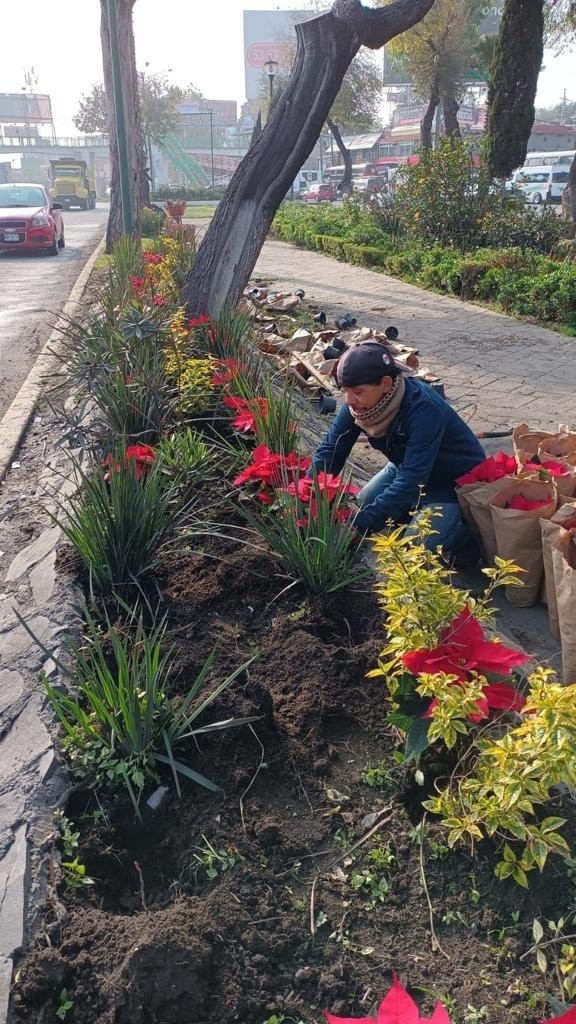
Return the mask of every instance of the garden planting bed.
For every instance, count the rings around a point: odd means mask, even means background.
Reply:
[[[186,782],[179,800],[167,771],[162,780],[170,790],[157,811],[144,808],[142,823],[136,821],[128,796],[72,795],[66,813],[80,833],[78,856],[95,885],[51,896],[33,946],[18,969],[13,1005],[15,1020],[52,1020],[63,988],[74,1002],[68,1019],[86,1024],[205,1024],[224,1019],[261,1024],[273,1015],[319,1022],[321,1009],[363,1016],[387,987],[394,967],[429,1011],[436,996],[455,1008],[453,1021],[536,1022],[544,1006],[534,994],[543,988],[532,958],[519,958],[531,946],[533,917],[556,919],[566,912],[570,898],[564,872],[551,861],[543,876],[533,877],[530,892],[493,878],[495,856],[488,845],[468,854],[447,852],[441,832],[428,827],[423,849],[425,876],[443,952],[432,950],[427,903],[421,886],[419,827],[423,789],[394,763],[395,738],[385,723],[387,703],[381,682],[364,678],[382,644],[381,613],[371,593],[351,591],[323,610],[297,592],[269,605],[282,587],[273,559],[215,545],[209,553],[180,558],[164,566],[159,578],[176,647],[175,684],[196,672],[216,640],[222,641],[214,671],[219,678],[258,651],[246,674],[219,699],[214,717],[256,715],[253,725],[202,739],[200,752],[187,751],[187,760],[224,788],[216,797]],[[366,816],[383,812],[384,825],[350,856],[343,856],[363,834]],[[361,878],[367,872],[385,881],[380,890]],[[380,850],[382,862],[370,860],[369,850]]]
[[[258,504],[231,484],[238,471],[256,465],[253,436],[248,443],[230,432],[230,407],[221,402],[223,392],[212,398],[226,442],[218,459],[193,476],[196,527],[154,552],[153,572],[143,573],[136,587],[124,577],[121,604],[103,584],[106,566],[95,560],[92,573],[68,543],[58,546],[59,574],[83,586],[87,602],[99,588],[87,634],[93,650],[99,641],[110,666],[115,638],[133,640],[133,652],[145,646],[129,609],[138,596],[143,628],[152,629],[155,608],[164,618],[162,645],[172,650],[161,687],[174,710],[214,653],[201,695],[237,672],[199,720],[202,725],[239,718],[243,724],[180,738],[177,760],[220,788],[214,793],[157,759],[138,789],[138,809],[117,769],[124,753],[121,743],[104,758],[89,728],[69,738],[67,752],[76,771],[52,847],[47,893],[27,949],[16,968],[11,1009],[13,1022],[65,1021],[75,1024],[206,1024],[226,1020],[255,1024],[319,1024],[323,1011],[370,1020],[396,969],[425,1014],[441,999],[453,1024],[533,1024],[553,1014],[545,994],[563,995],[551,950],[546,977],[536,971],[534,921],[571,923],[575,891],[564,860],[550,854],[542,872],[531,870],[529,889],[494,876],[502,855],[502,836],[448,849],[446,832],[422,805],[458,768],[463,749],[435,743],[415,762],[403,762],[404,736],[389,720],[390,694],[382,678],[367,678],[388,641],[371,571],[345,589],[315,595],[299,583],[261,537],[247,532],[242,510]],[[124,485],[136,503],[142,491],[174,486],[178,448],[163,449],[161,432],[153,453],[138,445],[119,456],[118,435],[105,449],[92,441],[92,481],[82,476],[80,491],[114,502]],[[170,302],[156,289],[153,304],[134,274],[128,277],[142,304],[114,326],[112,343],[93,327],[94,337],[137,362],[152,335],[166,336],[156,320]],[[178,364],[179,396],[191,401],[206,369],[197,353]],[[537,806],[536,821],[553,814],[569,820],[562,833],[572,846],[570,795],[555,792],[552,803]],[[323,498],[320,492],[301,500],[308,517],[299,528],[310,540],[320,528]],[[210,444],[215,418],[189,415],[180,426],[191,423]],[[322,428],[310,413],[299,431],[308,449]],[[208,328],[211,343],[233,335],[234,320]],[[177,308],[170,310],[172,327],[188,345],[190,332]],[[110,397],[90,362],[100,413]],[[121,378],[136,405],[138,366]],[[285,495],[268,515],[283,523],[289,506]],[[152,267],[170,263],[172,241]],[[454,601],[450,597],[442,621],[452,624]],[[175,370],[162,368],[173,394]],[[49,695],[57,706],[65,679]],[[334,537],[346,526],[334,515]],[[396,1015],[395,1021],[413,1024],[414,1016]],[[168,706],[163,693],[157,695],[159,712]],[[268,428],[274,400],[268,390]],[[116,318],[117,296],[107,307]],[[422,604],[429,594],[422,576]]]

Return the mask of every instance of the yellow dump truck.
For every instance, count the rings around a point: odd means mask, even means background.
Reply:
[[[96,202],[96,192],[94,180],[85,161],[64,158],[50,161],[50,169],[51,189],[54,199],[63,205],[63,209],[69,209],[73,206],[77,206],[81,209],[94,209]]]

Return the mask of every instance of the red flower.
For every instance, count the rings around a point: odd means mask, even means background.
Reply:
[[[355,495],[359,493],[359,488],[353,485],[348,484],[344,485],[341,478],[332,474],[323,472],[317,473],[317,480],[318,490],[322,493],[327,493],[329,501],[332,501],[338,493]],[[291,483],[287,489],[288,493],[304,502],[310,502],[315,493],[314,486],[314,481],[312,477],[306,477]]]
[[[393,982],[391,988],[381,1001],[377,1011],[376,1024],[431,1024],[450,1024],[449,1016],[444,1006],[438,1001],[431,1018],[421,1017],[417,1006],[400,982],[395,972],[393,972]],[[374,1017],[352,1018],[343,1018],[323,1011],[328,1024],[375,1024]]]
[[[215,387],[220,386],[226,386],[232,382],[234,378],[242,372],[242,368],[235,359],[231,358],[219,360],[217,364],[220,369],[211,379],[211,385]]]
[[[549,503],[551,498],[547,498],[535,500],[529,500],[520,494],[511,498],[507,503],[506,507],[510,509],[529,511],[535,510]]]
[[[496,709],[521,712],[525,704],[525,698],[511,686],[505,683],[491,683],[483,688],[482,696],[476,703],[478,710],[469,717],[474,722],[478,722],[488,717],[491,709]],[[432,717],[433,712],[438,703],[437,699],[433,698],[422,718],[428,718]]]
[[[130,282],[133,293],[137,296],[141,296],[145,288],[146,284],[145,279],[131,275],[130,278]]]
[[[514,475],[517,469],[515,457],[510,456],[503,452],[499,452],[496,456],[490,456],[478,465],[471,471],[456,478],[455,483],[459,486],[472,483],[492,482],[506,475]]]
[[[205,314],[201,314],[195,317],[189,318],[188,322],[188,326],[191,328],[202,326],[210,322],[210,317]]]
[[[149,466],[153,464],[155,460],[155,451],[151,446],[145,445],[134,445],[126,447],[124,463],[115,460],[112,455],[108,455],[103,461],[103,466],[108,467],[110,471],[105,474],[105,480],[109,479],[111,470],[119,471],[126,462],[134,461],[135,467],[136,478],[140,479]]]
[[[271,452],[267,446],[261,444],[252,453],[251,462],[233,481],[233,486],[239,486],[252,481],[259,481],[266,486],[280,488],[281,484],[295,477],[309,468],[311,461],[309,457],[301,458],[293,452],[287,456]],[[261,491],[256,495],[264,504],[270,504],[274,501],[273,496],[268,494],[265,501]]]
[[[572,470],[570,468],[555,461],[549,461],[538,464],[534,463],[526,463],[524,468],[537,472],[541,470],[544,470],[552,476],[555,477],[567,476],[571,474]]]
[[[531,659],[527,654],[507,647],[500,642],[492,642],[487,640],[479,623],[472,615],[468,608],[464,608],[449,626],[441,632],[439,645],[432,650],[422,649],[405,654],[402,659],[405,666],[415,676],[424,673],[434,674],[441,672],[454,675],[463,680],[467,680],[471,672],[490,673],[509,675],[512,668]]]
[[[162,262],[164,258],[163,254],[158,253],[148,252],[143,253],[143,257],[146,263],[152,265],[158,264]]]
[[[250,433],[256,432],[256,418],[254,410],[255,408],[259,410],[261,415],[265,418],[267,413],[267,403],[265,399],[261,398],[256,398],[248,400],[237,397],[229,396],[224,399],[224,404],[229,408],[237,412],[237,414],[231,425],[240,431]]]
[[[467,681],[473,671],[483,674],[509,675],[512,668],[529,660],[529,655],[510,648],[499,642],[488,642],[480,625],[466,607],[440,635],[440,644],[432,650],[422,649],[407,653],[401,658],[405,666],[414,676],[424,673],[434,674],[442,672],[456,676],[462,682]],[[470,717],[476,721],[488,716],[490,709],[522,710],[526,699],[507,683],[488,683],[483,689],[482,696],[477,703],[478,712]],[[429,717],[437,703],[434,699],[429,706],[424,717]]]
[[[157,307],[163,307],[167,305],[167,299],[160,295],[156,295],[153,299],[153,305]]]

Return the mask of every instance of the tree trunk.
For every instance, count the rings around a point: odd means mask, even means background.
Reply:
[[[570,169],[568,181],[562,196],[562,212],[565,217],[576,223],[576,157],[572,162]]]
[[[149,189],[146,165],[146,153],[140,119],[140,109],[137,80],[132,14],[136,0],[116,0],[116,7],[123,86],[130,186],[132,205],[132,218],[135,231],[139,229],[140,210],[142,203],[149,201]],[[106,251],[110,252],[115,241],[122,235],[123,231],[116,121],[115,114],[107,0],[101,0],[101,34],[104,80],[110,123],[109,139],[111,167],[111,180],[110,211],[106,235]]]
[[[544,17],[544,0],[505,0],[493,65],[491,70],[488,94],[487,120],[484,138],[484,152],[489,175],[498,178],[507,178],[514,169],[523,164],[535,116],[534,102],[543,53]]]
[[[420,126],[420,135],[421,147],[427,150],[431,150],[433,145],[432,130],[435,116],[440,100],[438,76],[435,73],[431,86],[430,96],[428,105]]]
[[[444,93],[442,98],[445,130],[445,135],[453,139],[461,139],[461,134],[457,116],[460,105],[454,96]]]
[[[344,175],[339,187],[342,195],[351,193],[352,189],[352,159],[350,151],[344,144],[341,133],[336,123],[332,119],[328,117],[326,122],[332,134],[343,159],[344,167]]]
[[[357,0],[337,0],[329,12],[296,25],[297,50],[292,73],[274,111],[261,136],[250,149],[237,169],[208,229],[184,288],[184,300],[188,314],[205,313],[216,315],[225,305],[234,306],[239,299],[251,273],[275,213],[318,138],[350,64],[362,44],[377,50],[390,39],[418,22],[433,6],[434,0],[396,0],[382,8],[366,8]]]

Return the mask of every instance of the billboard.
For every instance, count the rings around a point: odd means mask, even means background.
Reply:
[[[481,11],[481,18],[478,28],[479,36],[497,34],[499,30],[504,0],[495,0],[495,2],[485,2]],[[384,46],[383,53],[383,84],[393,86],[410,84],[411,77],[402,67],[400,63],[392,61]],[[486,81],[487,75],[480,73],[476,70],[471,70],[467,76],[467,81]]]
[[[246,99],[255,101],[260,96],[265,70],[264,65],[269,59],[278,62],[278,71],[286,75],[291,69],[296,47],[295,23],[311,16],[311,11],[286,10],[256,11],[246,9],[243,13],[244,25],[244,54]]]
[[[52,116],[50,96],[43,94],[28,94],[24,92],[18,93],[0,93],[0,123],[20,124],[43,123],[52,123]]]

